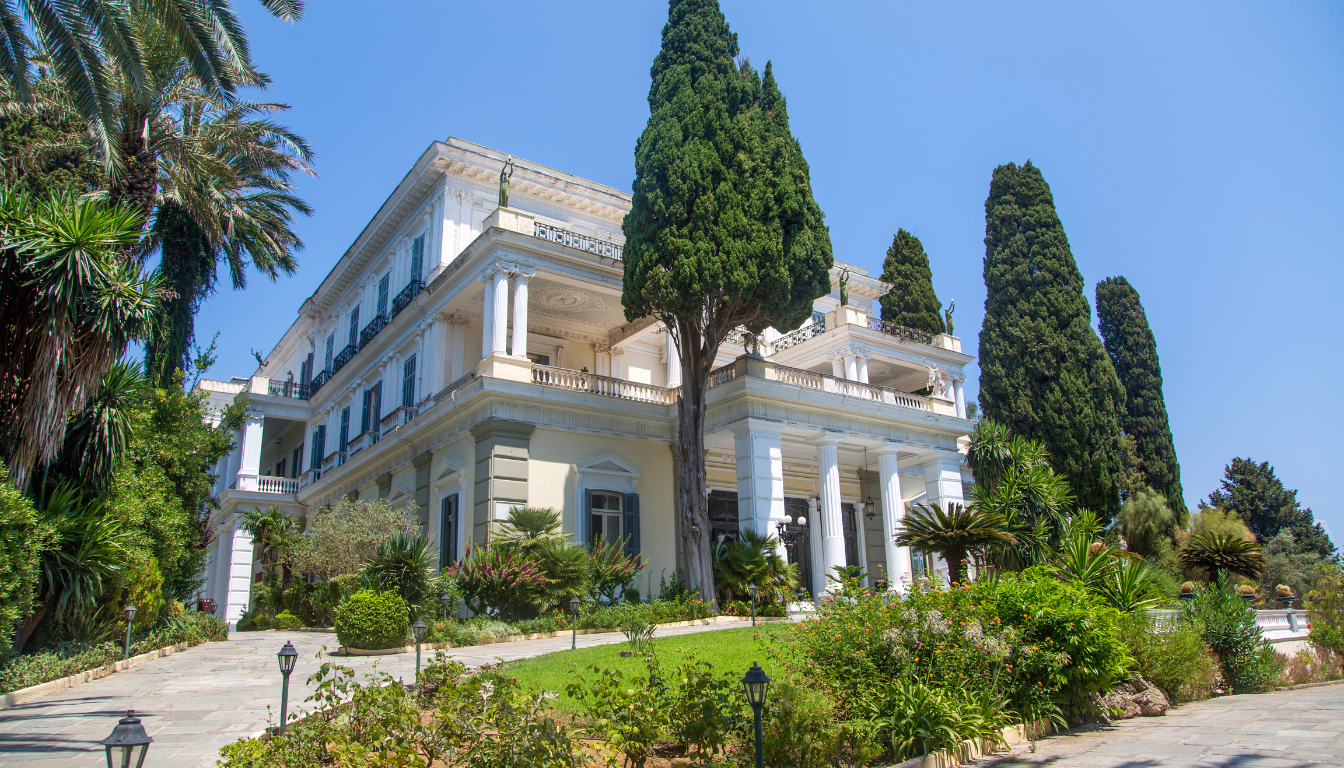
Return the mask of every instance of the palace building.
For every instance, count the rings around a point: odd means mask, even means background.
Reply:
[[[419,518],[444,567],[454,563],[515,505],[551,507],[562,511],[565,529],[581,541],[622,538],[648,561],[639,586],[644,595],[677,568],[680,539],[675,511],[677,400],[682,372],[660,321],[626,321],[622,307],[622,220],[631,205],[630,194],[515,157],[507,208],[499,206],[499,178],[506,154],[453,138],[429,146],[324,280],[252,375],[198,384],[216,406],[244,400],[248,412],[232,453],[216,469],[220,507],[210,522],[217,535],[202,593],[232,625],[243,614],[260,567],[251,538],[238,526],[240,512],[278,506],[302,520],[340,498],[380,499]],[[724,344],[709,382],[705,435],[710,513],[716,539],[747,528],[779,536],[813,595],[824,589],[832,568],[850,563],[896,586],[931,567],[922,554],[896,547],[891,534],[912,502],[961,502],[970,478],[959,443],[970,433],[962,387],[968,362],[958,338],[890,325],[879,318],[874,301],[890,287],[859,268],[836,263],[831,294],[816,300],[812,318],[799,329],[768,329],[757,344],[741,333]],[[845,268],[850,302],[840,304],[839,276]]]

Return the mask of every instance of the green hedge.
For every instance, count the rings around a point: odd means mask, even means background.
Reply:
[[[653,600],[645,602],[595,606],[590,603],[581,609],[578,623],[579,629],[620,629],[636,622],[647,624],[660,624],[707,618],[715,614],[705,603],[695,600]],[[568,613],[553,613],[538,618],[512,622],[506,622],[484,617],[433,622],[425,641],[432,643],[449,643],[455,646],[479,645],[485,640],[510,636],[547,633],[570,630],[573,626],[573,615]]]
[[[274,628],[280,630],[287,630],[299,628],[305,626],[305,622],[301,619],[288,611],[284,611],[277,615],[274,620]]]
[[[17,690],[104,666],[122,658],[123,644],[114,642],[92,643],[67,643],[14,657],[0,663],[0,693]],[[168,619],[137,638],[130,649],[133,656],[182,643],[194,646],[207,641],[221,641],[227,639],[227,625],[222,619],[198,612],[189,612],[177,617]]]
[[[354,594],[336,610],[335,627],[338,640],[343,646],[366,650],[377,650],[404,646],[409,629],[409,611],[404,599],[392,592],[378,593],[367,589]]]

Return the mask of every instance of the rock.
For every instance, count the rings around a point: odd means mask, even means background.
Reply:
[[[1130,680],[1119,685],[1104,696],[1096,697],[1095,706],[1107,720],[1126,719],[1141,716],[1163,716],[1170,707],[1170,703],[1162,691],[1141,676],[1137,675]]]

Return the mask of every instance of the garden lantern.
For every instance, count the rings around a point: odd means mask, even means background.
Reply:
[[[749,583],[747,588],[750,595],[751,603],[752,626],[756,627],[756,598],[757,588],[754,583]]]
[[[422,619],[417,619],[411,628],[413,633],[416,645],[416,683],[418,689],[421,660],[421,643],[424,638],[427,626]]]
[[[444,618],[447,619],[451,618],[450,609],[451,595],[445,591],[441,596],[441,600],[444,610]]]
[[[577,623],[580,601],[577,596],[570,599],[570,603],[573,619],[573,625],[571,651],[576,649],[577,635]]]
[[[105,748],[108,768],[142,768],[148,747],[152,740],[145,731],[140,719],[135,717],[133,710],[129,710],[126,717],[121,719],[108,737],[101,741]]]
[[[129,604],[123,609],[126,617],[126,636],[124,650],[124,657],[129,659],[130,653],[130,643],[132,624],[137,609],[133,604]]]
[[[280,711],[280,722],[277,733],[285,733],[287,726],[287,708],[288,682],[297,660],[298,652],[288,640],[277,655],[279,667],[282,674],[282,695]]]
[[[753,665],[742,680],[747,698],[753,709],[754,716],[756,763],[757,768],[763,768],[762,719],[762,711],[765,706],[770,679],[757,664]]]

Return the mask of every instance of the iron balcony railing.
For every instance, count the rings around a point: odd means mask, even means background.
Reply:
[[[816,336],[823,334],[826,330],[826,325],[824,319],[809,324],[782,336],[770,344],[772,353],[777,353],[790,348]]]
[[[375,316],[362,330],[359,337],[359,346],[361,349],[369,343],[373,338],[379,332],[387,325],[390,320],[389,316],[385,313]]]
[[[333,362],[332,374],[338,371],[358,353],[359,347],[354,344],[347,344],[336,356]]]
[[[326,369],[320,372],[301,388],[299,396],[300,399],[309,399],[333,376],[334,370]]]
[[[278,397],[298,399],[306,399],[305,388],[301,383],[293,380],[280,381],[276,380],[271,380],[268,385],[268,395]]]
[[[397,315],[423,290],[425,283],[423,279],[417,278],[409,283],[393,300],[391,315],[393,318]]]

